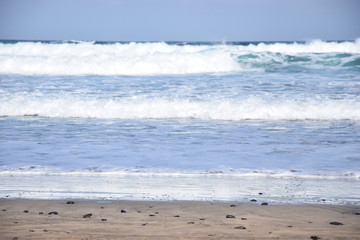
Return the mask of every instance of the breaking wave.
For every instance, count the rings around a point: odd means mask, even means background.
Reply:
[[[229,73],[245,71],[260,71],[293,70],[297,71],[305,69],[322,68],[328,69],[349,68],[360,69],[360,39],[353,42],[324,42],[319,40],[306,43],[243,43],[222,44],[168,43],[163,42],[147,43],[107,43],[101,44],[94,42],[28,42],[0,43],[0,74],[41,75],[146,75],[179,74],[222,73]]]

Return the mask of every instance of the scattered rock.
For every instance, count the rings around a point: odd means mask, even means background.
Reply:
[[[257,202],[257,200],[255,199],[251,199],[250,202]]]
[[[264,206],[269,204],[266,202],[260,204]]]
[[[204,221],[206,219],[204,218],[199,218],[199,220]]]
[[[83,218],[91,218],[92,214],[90,213],[88,214],[83,215]]]
[[[53,212],[49,212],[48,215],[58,215],[58,212],[56,211],[51,211]]]
[[[144,223],[143,225],[142,223],[142,226],[146,226],[147,224],[148,223]]]
[[[360,212],[356,212],[355,215],[360,215]]]
[[[40,215],[41,215],[45,214],[42,212],[37,213]]]
[[[151,217],[152,217],[156,216],[153,214],[148,215]]]
[[[43,232],[48,232],[48,230],[44,229]]]
[[[73,201],[67,201],[66,204],[75,204],[75,202]]]
[[[193,222],[189,222],[186,224],[196,224]]]
[[[29,232],[35,232],[35,230],[30,229]]]
[[[241,220],[247,220],[247,218],[241,218]]]
[[[226,214],[226,218],[235,218],[235,216],[233,215],[228,214],[227,216]]]
[[[5,209],[1,210],[4,211],[8,211]]]
[[[107,221],[107,219],[101,219],[102,223],[103,222]]]
[[[290,228],[294,227],[291,225],[286,226],[289,228]]]
[[[343,223],[334,221],[335,222],[330,222],[331,225],[335,225],[339,226],[340,225],[345,225]]]
[[[310,239],[315,240],[322,239],[320,237],[316,236],[311,236]]]
[[[17,237],[15,237],[11,240],[19,240],[19,238]]]
[[[122,210],[119,212],[123,213],[127,213],[126,210]]]
[[[173,217],[180,217],[180,215],[176,215]]]
[[[234,229],[246,229],[246,227],[242,226],[238,226],[234,227]]]
[[[99,207],[102,209],[104,209],[104,207]]]
[[[231,207],[235,207],[237,206],[233,204],[231,205],[229,206]]]
[[[159,212],[155,212],[155,214],[159,214]]]
[[[28,213],[29,211],[28,210],[24,210],[23,213]]]
[[[263,195],[264,194],[260,192],[259,195]]]

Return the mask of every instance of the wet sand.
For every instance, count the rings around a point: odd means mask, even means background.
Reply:
[[[360,239],[360,206],[308,205],[261,205],[261,202],[246,203],[214,202],[185,202],[119,201],[108,202],[77,200],[19,200],[0,199],[0,239],[78,239],[189,239],[325,239]]]

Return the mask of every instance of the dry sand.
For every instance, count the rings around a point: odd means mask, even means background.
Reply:
[[[14,200],[0,199],[0,239],[90,239],[244,239],[352,239],[360,239],[360,206],[305,205],[262,205],[258,202],[249,204],[240,203],[208,202],[158,202],[124,201],[105,202],[77,200]],[[330,222],[337,222],[344,225],[334,225]],[[83,217],[87,214],[92,214],[88,219]],[[68,201],[74,201],[74,204],[67,204]]]

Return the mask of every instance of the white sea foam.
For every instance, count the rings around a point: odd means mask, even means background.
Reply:
[[[360,40],[353,42],[330,42],[314,41],[307,43],[286,43],[238,45],[179,45],[163,43],[132,43],[96,44],[88,42],[75,43],[46,43],[22,42],[14,44],[6,44],[0,43],[0,74],[45,75],[144,75],[177,74],[222,73],[255,70],[259,70],[257,60],[255,66],[239,60],[238,58],[247,54],[256,54],[255,58],[260,58],[260,62],[266,64],[273,61],[274,56],[268,53],[293,54],[304,54],[317,64],[321,63],[318,53],[348,53],[352,54],[343,58],[348,58],[345,62],[358,61],[356,56],[352,56],[360,53]],[[279,57],[276,61],[287,65],[287,61]],[[341,60],[339,66],[345,63]]]
[[[113,99],[80,98],[66,95],[57,98],[43,97],[13,96],[10,98],[3,97],[1,100],[0,111],[0,116],[21,116],[32,115],[46,117],[75,118],[131,119],[172,119],[183,118],[207,120],[306,120],[360,120],[360,102],[355,100],[345,99],[340,100],[332,99],[305,99],[301,100],[287,99],[274,99],[270,100],[253,97],[241,100],[236,100],[192,101],[185,99],[167,99],[163,98],[151,99],[146,98],[117,100]]]

